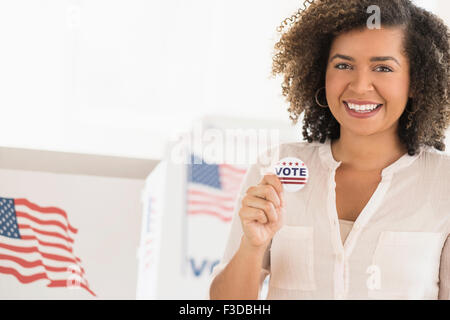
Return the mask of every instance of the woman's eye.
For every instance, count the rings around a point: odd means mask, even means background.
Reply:
[[[388,70],[386,71],[382,71],[385,72],[392,72],[392,70],[388,67],[384,66],[380,66],[378,67],[377,68],[377,69],[382,68],[384,70]]]
[[[345,64],[341,63],[341,64],[334,65],[336,69],[343,70],[347,69],[347,67],[351,67],[347,64]],[[382,71],[380,72],[393,72],[391,68],[384,66],[378,66],[375,70],[381,69]]]
[[[335,68],[338,69],[342,70],[344,69],[339,67],[342,66],[349,66],[346,64],[341,64],[343,63],[335,65]]]

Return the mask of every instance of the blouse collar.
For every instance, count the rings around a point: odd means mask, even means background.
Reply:
[[[411,157],[407,152],[394,162],[382,170],[382,177],[392,176],[396,172],[411,165],[415,160],[421,156],[424,150],[420,148],[418,153]],[[337,161],[333,158],[331,147],[331,141],[328,137],[324,143],[317,142],[319,146],[319,155],[322,162],[326,167],[334,171],[339,167],[342,161]]]

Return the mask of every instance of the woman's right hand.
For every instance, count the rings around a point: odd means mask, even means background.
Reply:
[[[249,247],[265,249],[277,231],[281,228],[283,217],[282,211],[284,210],[283,187],[278,177],[272,173],[264,176],[260,183],[247,189],[246,194],[242,200],[242,205],[239,214],[244,234],[243,239]]]

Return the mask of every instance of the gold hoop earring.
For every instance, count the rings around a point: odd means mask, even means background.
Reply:
[[[323,108],[327,108],[328,106],[329,105],[324,105],[320,104],[320,102],[318,100],[318,94],[321,89],[325,89],[325,87],[321,87],[323,88],[319,88],[316,92],[315,96],[315,100],[318,105]]]

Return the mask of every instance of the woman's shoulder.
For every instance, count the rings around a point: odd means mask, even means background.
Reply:
[[[282,142],[278,144],[272,146],[260,154],[259,159],[259,163],[264,166],[273,164],[279,160],[286,157],[295,157],[299,158],[304,161],[308,161],[314,154],[319,146],[324,144],[317,142],[313,142],[302,141],[298,142]]]
[[[419,161],[420,165],[420,169],[424,177],[433,181],[435,186],[448,192],[450,189],[450,154],[445,152],[430,148],[426,148],[422,153]]]
[[[326,143],[321,143],[317,141],[310,142],[306,141],[302,141],[298,142],[288,142],[280,143],[278,146],[280,152],[285,152],[283,153],[289,152],[291,151],[295,153],[298,152],[302,152],[313,151],[320,146],[325,144]]]
[[[440,151],[436,149],[429,147],[425,147],[422,153],[422,161],[423,161],[428,165],[438,166],[442,166],[445,168],[450,168],[450,155],[448,152]],[[449,172],[450,175],[450,169],[448,172]]]
[[[321,143],[317,141],[310,142],[304,141],[299,142],[290,142],[284,143],[280,145],[280,157],[296,157],[300,158],[304,161],[308,161],[314,157],[319,153],[319,149],[322,149],[323,152],[327,146],[326,143]]]

